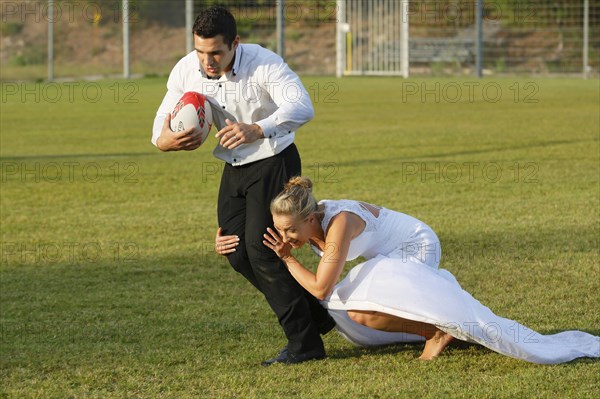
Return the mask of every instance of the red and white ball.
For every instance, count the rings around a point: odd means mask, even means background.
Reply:
[[[212,126],[212,112],[210,104],[205,96],[197,92],[185,92],[174,108],[171,114],[171,119],[170,128],[175,132],[180,132],[192,128],[196,131],[200,131],[202,139],[201,143],[204,143]]]

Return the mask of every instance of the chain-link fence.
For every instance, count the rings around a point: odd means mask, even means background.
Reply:
[[[45,79],[48,75],[48,29],[51,21],[54,29],[54,53],[53,71],[56,78],[123,75],[123,9],[121,0],[78,0],[54,1],[53,12],[48,1],[17,0],[0,0],[0,80]],[[581,74],[583,70],[584,49],[584,1],[534,0],[498,0],[483,2],[483,65],[485,74]],[[228,5],[238,21],[241,41],[258,43],[273,50],[277,47],[276,21],[278,5],[282,4],[285,24],[285,59],[299,74],[332,75],[336,73],[336,31],[339,7],[353,2],[363,8],[372,7],[374,0],[350,0],[220,1],[220,4]],[[473,74],[475,59],[475,1],[425,1],[409,0],[410,74]],[[132,76],[165,75],[186,52],[186,0],[134,0],[129,2],[130,59]],[[600,0],[589,0],[589,64],[592,76],[597,75],[600,65]],[[367,39],[377,43],[379,51],[389,51],[388,59],[397,56],[395,39],[380,35]],[[383,9],[378,13],[385,17],[372,19],[373,24],[396,23]],[[213,1],[194,0],[194,15]],[[378,1],[397,9],[400,0]]]
[[[482,2],[482,65],[484,74],[501,74],[505,73],[535,75],[562,74],[582,74],[584,70],[584,0],[561,1],[555,0],[496,0]],[[464,2],[446,2],[412,1],[410,5],[410,60],[412,73],[432,73],[473,74],[476,55],[476,1]],[[588,9],[589,15],[589,65],[597,75],[600,64],[600,1],[590,1]]]

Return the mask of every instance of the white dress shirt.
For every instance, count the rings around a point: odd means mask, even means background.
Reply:
[[[276,53],[255,44],[240,44],[236,50],[234,63],[231,71],[225,73],[218,79],[209,79],[201,66],[195,50],[184,57],[177,63],[171,72],[167,84],[167,92],[157,112],[153,126],[152,142],[155,146],[161,132],[165,117],[171,112],[178,101],[185,92],[194,91],[204,94],[211,103],[213,122],[217,131],[226,126],[225,119],[250,124],[255,123],[262,128],[265,138],[248,144],[243,144],[232,150],[222,147],[218,142],[213,151],[213,155],[235,166],[245,164],[267,158],[279,153],[293,143],[296,129],[303,125],[314,117],[314,111],[310,97],[299,78]]]

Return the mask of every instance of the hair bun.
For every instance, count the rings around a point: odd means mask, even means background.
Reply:
[[[310,191],[312,191],[312,188],[313,184],[311,180],[309,178],[301,176],[296,176],[291,178],[285,186],[285,190],[289,190],[293,188],[294,187],[301,187]]]
[[[285,185],[284,190],[280,193],[271,201],[270,208],[272,214],[289,215],[298,218],[299,216],[303,220],[307,219],[311,214],[317,211],[317,202],[312,194],[312,189],[313,183],[309,178],[301,176],[294,176]]]

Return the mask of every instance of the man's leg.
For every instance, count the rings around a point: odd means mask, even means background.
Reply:
[[[223,174],[219,191],[218,208],[218,221],[219,225],[223,230],[223,235],[237,235],[240,239],[239,244],[236,248],[236,251],[227,255],[228,260],[233,268],[242,275],[260,291],[261,291],[251,266],[246,249],[245,241],[246,211],[246,201],[245,197],[240,195],[238,186],[243,179],[238,176],[239,172],[234,169],[231,165],[226,164]]]
[[[290,353],[299,354],[314,350],[323,351],[323,344],[316,324],[311,313],[311,309],[305,291],[295,280],[275,253],[263,244],[263,236],[266,232],[267,227],[273,227],[272,216],[269,209],[271,200],[282,190],[285,183],[293,176],[300,174],[300,158],[294,146],[285,150],[280,154],[256,164],[251,176],[248,176],[246,190],[246,249],[254,274],[263,293],[269,304],[277,316],[288,339],[288,349]],[[321,308],[325,314],[326,309]]]

